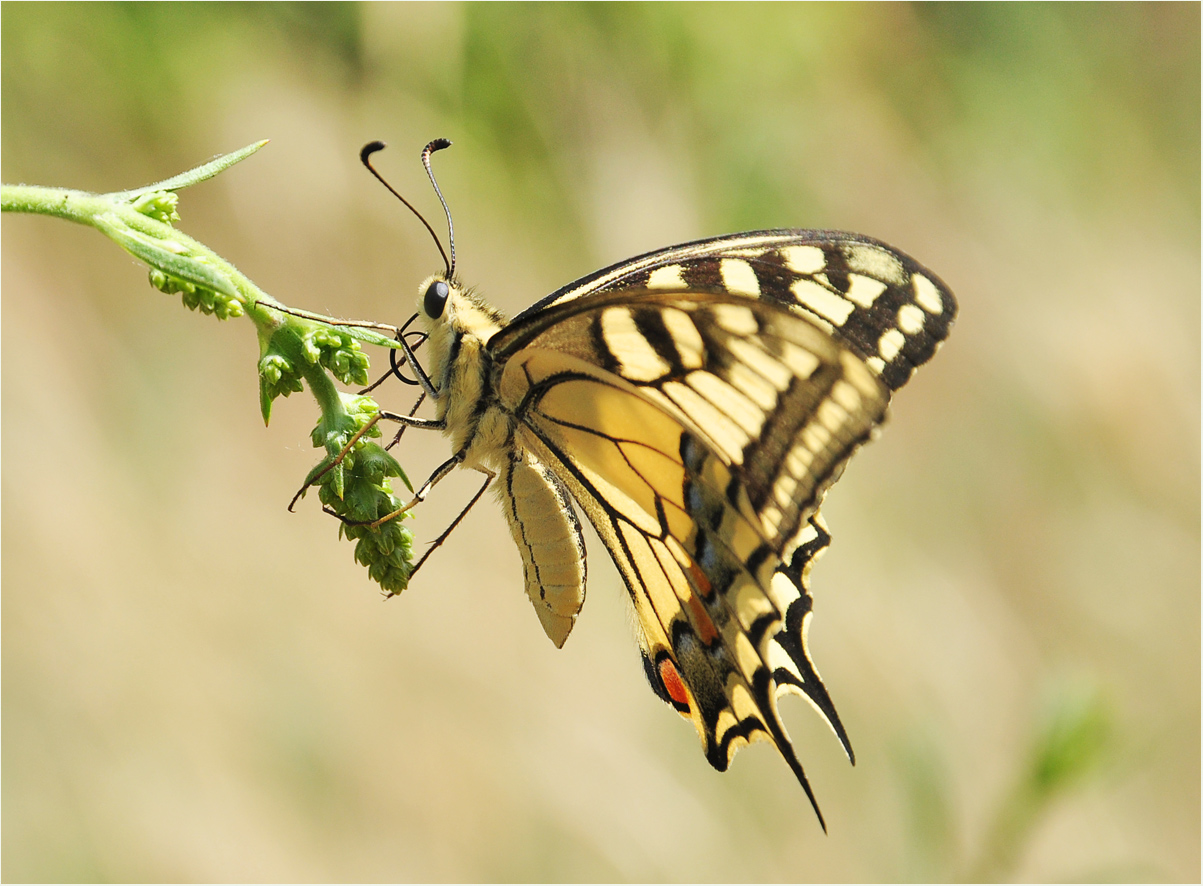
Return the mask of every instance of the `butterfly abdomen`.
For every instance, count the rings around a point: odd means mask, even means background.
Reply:
[[[584,544],[580,525],[563,484],[539,461],[519,447],[513,447],[498,479],[497,489],[511,533],[523,560],[526,591],[549,638],[559,647],[563,645],[584,602],[586,571]]]

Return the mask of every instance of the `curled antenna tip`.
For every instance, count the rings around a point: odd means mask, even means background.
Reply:
[[[373,166],[370,159],[372,154],[386,147],[383,141],[376,140],[368,143],[361,150],[360,155],[361,161],[374,177],[384,185],[388,191],[405,205],[424,225],[434,240],[446,267],[449,280],[454,268],[454,246],[452,242],[452,258],[449,260],[437,235],[427,221],[415,207],[389,184]],[[429,175],[430,172],[428,153],[423,153],[423,163]],[[429,145],[427,151],[431,150]],[[446,205],[444,200],[444,209]]]
[[[364,145],[360,153],[361,162],[367,164],[369,156],[385,148],[387,143],[379,140],[374,140]]]
[[[451,146],[452,142],[445,138],[439,138],[429,142],[422,152],[422,162],[434,189],[443,207],[447,218],[450,259],[447,263],[447,276],[449,281],[454,274],[456,261],[453,225],[449,208],[443,196],[435,178],[431,167],[430,158],[433,153],[444,148]]]

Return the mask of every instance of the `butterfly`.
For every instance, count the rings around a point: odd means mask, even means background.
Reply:
[[[454,259],[419,287],[418,314],[427,336],[424,368],[402,338],[402,348],[436,406],[436,419],[399,418],[409,425],[443,430],[454,454],[417,494],[418,501],[455,466],[482,471],[496,492],[524,566],[525,588],[545,632],[557,647],[564,645],[585,600],[586,556],[577,507],[594,527],[623,578],[632,603],[645,671],[655,693],[695,725],[706,759],[721,772],[744,744],[765,740],[778,749],[804,790],[825,830],[818,803],[777,711],[779,696],[799,693],[813,704],[854,762],[850,741],[807,649],[811,613],[810,568],[832,540],[818,508],[857,448],[876,434],[892,396],[947,338],[958,306],[940,279],[892,246],[860,235],[830,231],[764,230],[693,241],[622,261],[561,288],[509,321],[454,276]]]

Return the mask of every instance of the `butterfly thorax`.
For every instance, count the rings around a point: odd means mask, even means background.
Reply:
[[[490,385],[491,358],[487,346],[487,340],[505,324],[501,314],[476,295],[451,282],[451,294],[443,314],[437,318],[431,318],[423,311],[418,312],[428,331],[429,375],[440,393],[436,411],[437,417],[446,423],[445,433],[451,438],[454,451],[464,453],[464,467],[486,467],[496,471],[512,434],[514,421],[498,407]],[[425,292],[431,281],[425,281],[420,291]]]

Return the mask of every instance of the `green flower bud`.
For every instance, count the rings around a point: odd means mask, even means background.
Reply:
[[[261,403],[266,402],[268,411],[270,414],[270,402],[279,396],[288,396],[303,389],[302,380],[289,360],[280,354],[268,353],[261,358],[258,367],[260,382]]]
[[[168,225],[180,219],[177,209],[178,197],[176,193],[168,191],[155,191],[141,194],[132,201],[133,208],[140,213]]]
[[[214,315],[222,320],[241,316],[244,312],[242,304],[234,298],[167,273],[157,268],[152,268],[149,272],[149,282],[157,289],[168,294],[180,294],[184,305],[191,310],[198,310],[207,315]]]

